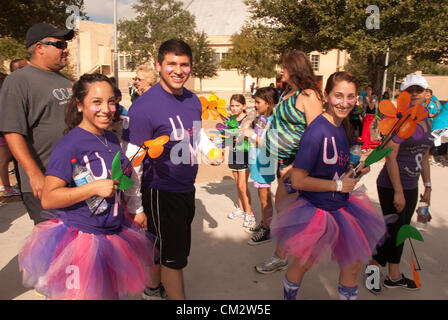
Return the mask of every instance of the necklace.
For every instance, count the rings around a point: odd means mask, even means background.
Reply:
[[[105,142],[104,142],[96,135],[92,133],[92,135],[94,135],[101,143],[102,144],[104,145],[109,153],[112,153],[112,151],[109,146],[107,140],[106,136],[104,134],[105,140]]]

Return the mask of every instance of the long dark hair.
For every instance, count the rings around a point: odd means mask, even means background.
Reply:
[[[326,83],[325,91],[328,96],[338,82],[344,81],[355,84],[355,93],[358,89],[358,82],[355,76],[349,72],[341,71],[331,74]],[[343,121],[343,124],[346,135],[350,145],[352,144],[352,130],[349,117],[348,115]],[[326,103],[325,108],[328,109],[328,105]]]
[[[309,89],[313,90],[321,101],[323,101],[322,94],[320,89],[318,85],[318,82],[313,70],[310,60],[304,52],[298,50],[294,50],[285,54],[282,60],[283,65],[287,70],[290,76],[290,80],[298,89],[303,90]]]
[[[85,98],[88,93],[89,85],[96,82],[106,82],[110,84],[113,89],[113,85],[108,77],[102,74],[96,73],[91,74],[86,74],[82,75],[78,81],[73,85],[72,90],[72,95],[71,99],[66,107],[65,112],[65,123],[67,127],[64,131],[64,134],[66,134],[75,127],[79,125],[83,118],[83,114],[77,110],[78,103],[83,103]]]
[[[270,87],[264,87],[257,89],[256,94],[255,92],[254,98],[258,97],[259,98],[267,102],[269,106],[267,111],[267,115],[270,116],[274,113],[273,112],[275,106],[278,102],[279,98],[277,90],[275,88],[268,86]]]

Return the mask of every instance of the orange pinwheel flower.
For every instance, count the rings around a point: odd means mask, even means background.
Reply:
[[[150,158],[154,159],[159,157],[162,153],[164,149],[164,145],[170,140],[169,136],[164,135],[151,140],[148,140],[143,143],[141,147],[140,146],[141,151],[139,151],[132,157],[131,162],[133,167],[139,165],[143,160],[147,153]]]
[[[390,100],[382,100],[379,105],[380,112],[386,117],[379,122],[379,129],[382,134],[387,135],[394,129],[398,128],[397,136],[403,139],[406,139],[412,136],[419,122],[428,116],[428,111],[425,111],[424,107],[418,104],[410,108],[408,108],[411,98],[410,94],[404,91],[400,93],[397,102],[397,108]]]
[[[206,120],[209,118],[209,114],[215,120],[217,120],[219,116],[221,119],[228,116],[228,114],[225,105],[226,107],[226,101],[223,99],[218,98],[215,94],[211,94],[208,100],[204,97],[202,96],[199,98],[201,102],[203,112],[202,113],[202,118]]]

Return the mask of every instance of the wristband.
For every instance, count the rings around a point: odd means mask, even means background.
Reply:
[[[337,180],[335,180],[337,184],[336,192],[340,192],[342,191],[342,187],[343,185],[341,180],[339,179]]]
[[[431,188],[432,186],[431,182],[426,182],[425,181],[424,186],[427,187]]]
[[[256,141],[257,135],[255,132],[251,137],[252,140]]]

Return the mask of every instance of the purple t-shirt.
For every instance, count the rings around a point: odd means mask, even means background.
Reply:
[[[57,177],[67,182],[69,187],[75,187],[72,177],[72,170],[71,159],[76,158],[80,164],[88,168],[91,174],[94,179],[110,179],[110,170],[113,159],[118,151],[121,150],[118,139],[111,131],[105,131],[105,135],[96,135],[78,127],[75,127],[57,143],[51,155],[46,174]],[[105,199],[109,205],[108,209],[101,213],[90,218],[91,212],[85,201],[80,202],[66,208],[60,208],[66,213],[61,217],[66,225],[78,228],[82,231],[97,234],[113,234],[119,232],[124,221],[124,214],[123,209],[119,203],[118,195]],[[121,152],[122,169],[129,163],[122,151]],[[112,152],[109,152],[105,146],[98,139],[104,142],[107,137],[107,144]]]
[[[123,140],[139,146],[145,141],[165,135],[170,136],[170,141],[165,144],[163,154],[155,160],[146,155],[143,166],[142,186],[172,192],[190,192],[194,190],[194,185],[198,169],[197,159],[198,147],[198,141],[197,137],[202,125],[201,123],[202,109],[200,101],[196,95],[184,88],[182,95],[174,95],[169,93],[158,83],[137,99],[129,110],[129,127],[123,130]]]
[[[294,167],[303,169],[307,171],[311,177],[329,180],[334,180],[342,178],[348,167],[349,161],[349,144],[343,126],[336,127],[327,120],[323,115],[319,115],[306,129],[300,143],[299,150],[295,158]],[[349,193],[331,192],[312,192],[299,190],[299,194],[319,208],[330,211],[339,209],[345,205],[348,199]]]
[[[421,173],[423,156],[426,152],[433,144],[434,138],[429,129],[420,140],[415,140],[412,136],[401,143],[396,159],[398,164],[401,183],[404,190],[409,190],[418,188],[418,181]],[[394,188],[388,174],[386,165],[384,165],[377,179],[377,185],[384,188]],[[427,126],[430,127],[429,121],[426,121]]]

